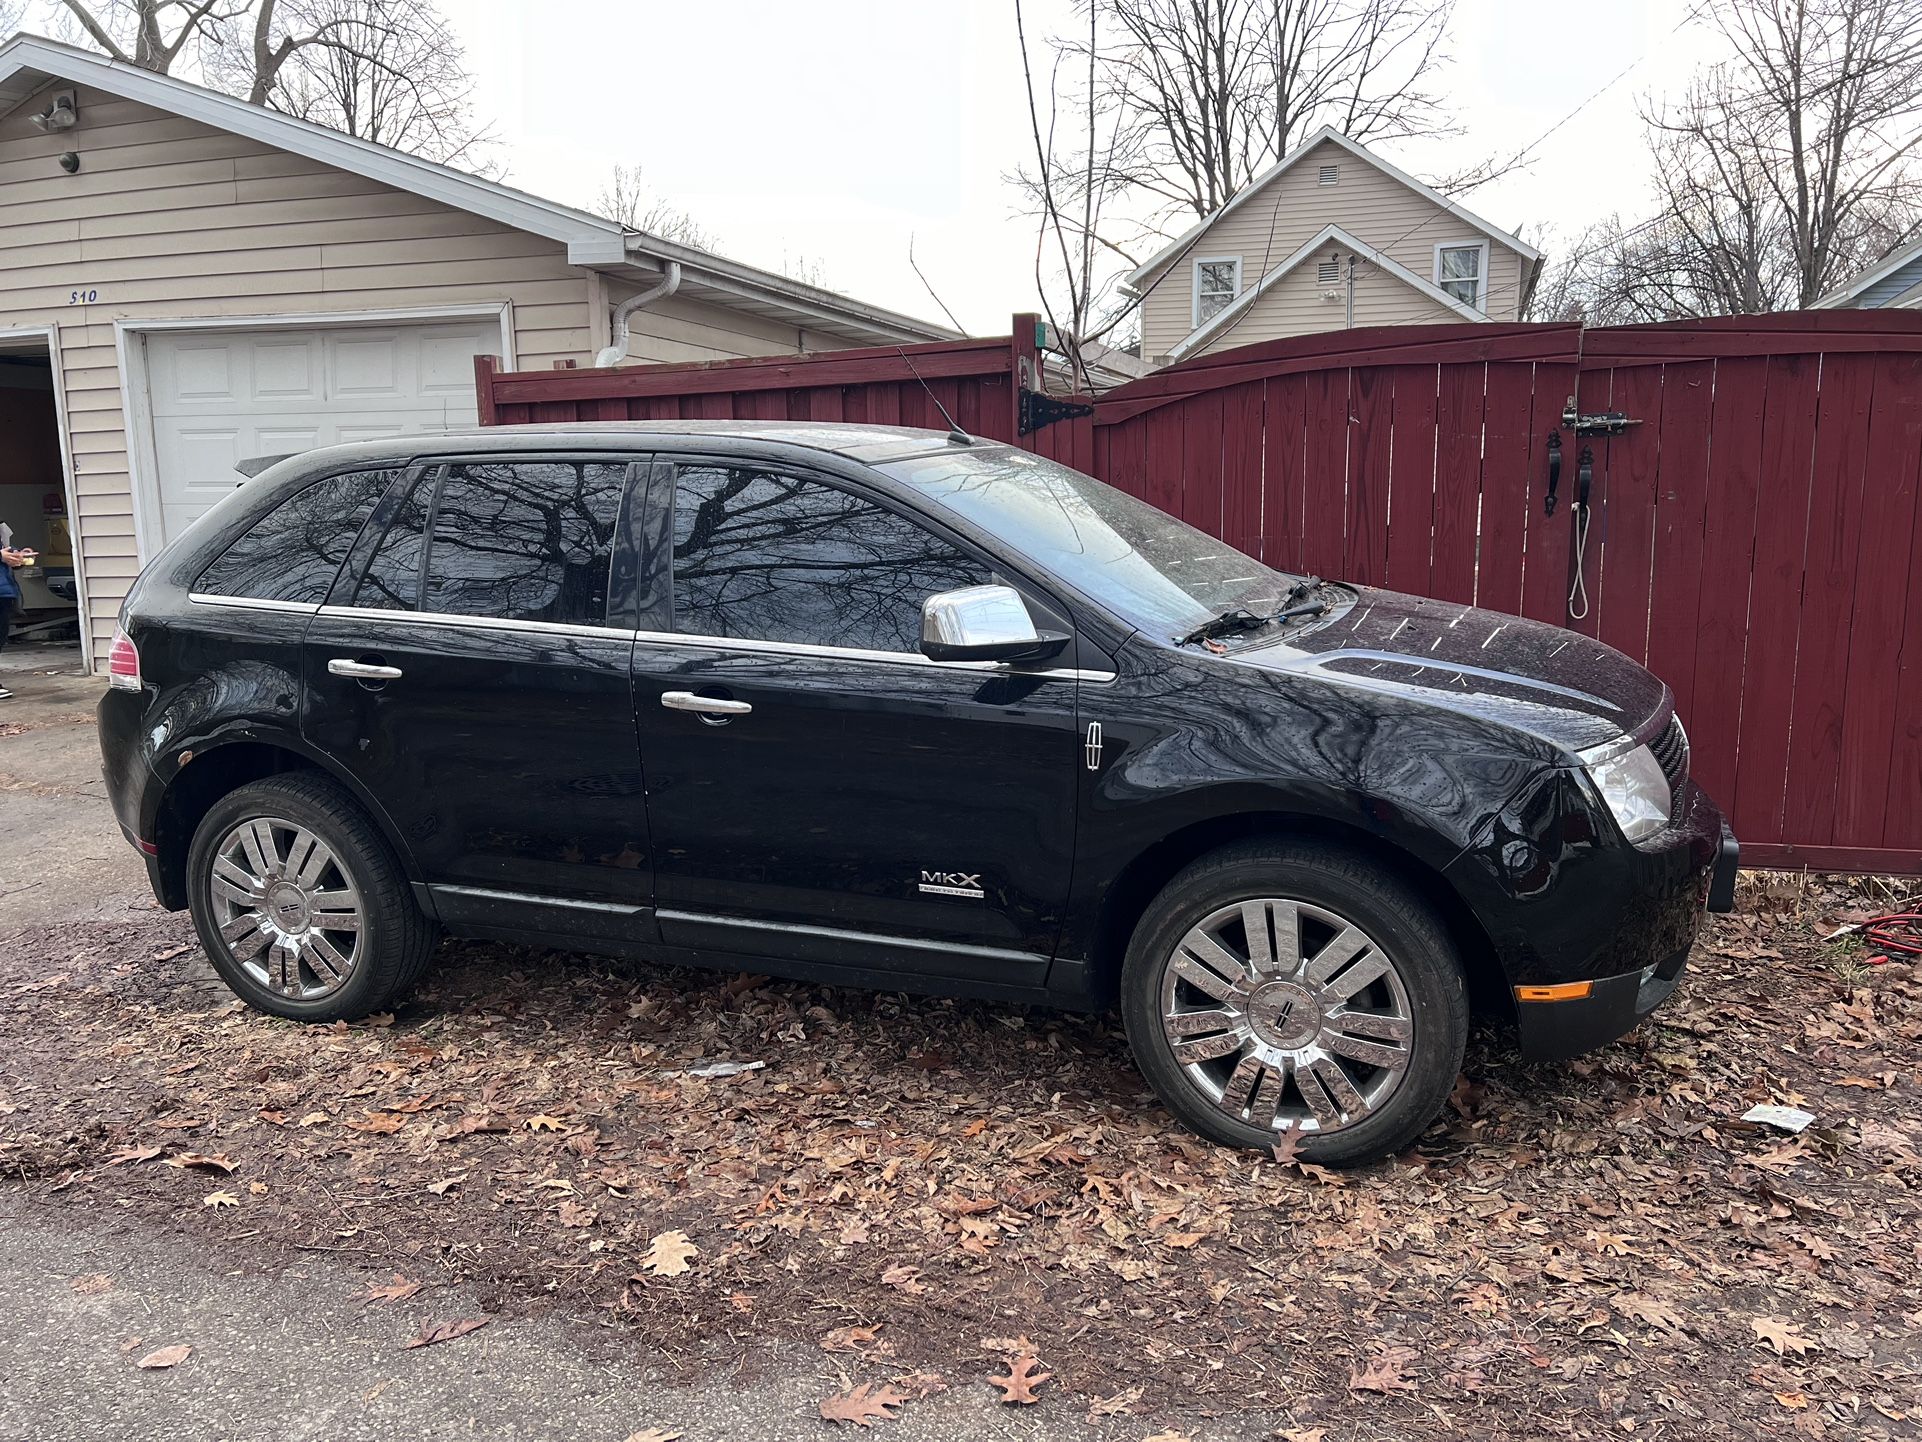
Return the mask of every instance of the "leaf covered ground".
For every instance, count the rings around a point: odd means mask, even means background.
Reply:
[[[1522,1066],[1499,1033],[1478,1034],[1446,1117],[1400,1159],[1342,1175],[1211,1147],[1181,1132],[1144,1089],[1113,1019],[818,988],[473,943],[447,943],[420,996],[397,1014],[350,1027],[302,1027],[242,1010],[211,975],[184,918],[148,910],[0,938],[0,1174],[54,1205],[124,1209],[207,1235],[263,1268],[296,1247],[343,1254],[367,1267],[368,1304],[434,1311],[436,1288],[464,1282],[499,1316],[552,1311],[601,1322],[633,1352],[692,1375],[748,1367],[772,1344],[815,1344],[832,1356],[847,1384],[808,1425],[878,1429],[943,1387],[994,1387],[1011,1408],[1139,1418],[1141,1435],[1240,1436],[1257,1413],[1292,1438],[1922,1436],[1922,979],[1829,931],[1894,905],[1899,886],[1744,879],[1738,916],[1713,920],[1679,998],[1633,1038],[1573,1064]],[[1758,1101],[1803,1107],[1819,1120],[1798,1138],[1735,1120]]]

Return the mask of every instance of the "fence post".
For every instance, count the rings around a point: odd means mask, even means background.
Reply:
[[[1025,383],[1037,391],[1043,388],[1042,384],[1039,339],[1040,317],[1033,313],[1017,313],[1012,316],[1010,333],[1011,413],[1008,433],[1015,445],[1032,446],[1021,434],[1021,393]]]
[[[499,359],[491,355],[480,354],[474,357],[474,369],[478,418],[480,426],[491,427],[499,424],[494,395],[493,381],[499,366]]]

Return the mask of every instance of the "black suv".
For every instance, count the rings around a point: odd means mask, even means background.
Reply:
[[[147,567],[125,605],[99,720],[107,777],[121,824],[167,908],[190,908],[214,966],[253,1007],[320,1021],[392,1006],[420,977],[439,931],[884,987],[1121,1010],[1141,1069],[1177,1116],[1219,1142],[1261,1146],[1294,1129],[1308,1157],[1350,1163],[1403,1147],[1434,1118],[1458,1073],[1472,996],[1517,1016],[1525,1054],[1567,1056],[1617,1036],[1669,995],[1706,908],[1729,908],[1737,849],[1717,808],[1688,778],[1688,745],[1664,683],[1595,640],[1505,615],[1278,572],[1114,489],[1021,450],[942,433],[838,426],[668,423],[529,427],[345,445],[284,460],[239,487]]]

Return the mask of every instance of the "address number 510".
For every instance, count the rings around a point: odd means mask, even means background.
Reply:
[[[85,288],[71,290],[69,296],[69,304],[74,305],[95,303],[98,299],[98,288]]]

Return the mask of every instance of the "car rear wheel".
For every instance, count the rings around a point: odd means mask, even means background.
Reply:
[[[215,970],[253,1008],[311,1022],[350,1019],[390,1006],[412,990],[434,946],[434,928],[418,910],[393,852],[358,805],[335,784],[316,775],[277,776],[238,788],[212,806],[195,831],[188,858],[189,903],[198,932]]]
[[[1460,1069],[1469,1015],[1462,967],[1441,923],[1420,896],[1389,869],[1335,847],[1295,842],[1253,842],[1226,848],[1189,865],[1153,901],[1132,938],[1122,975],[1122,1006],[1132,1049],[1147,1079],[1175,1115],[1204,1136],[1229,1145],[1267,1148],[1291,1132],[1301,1137],[1300,1155],[1317,1162],[1354,1165],[1390,1154],[1411,1142],[1439,1112]]]

